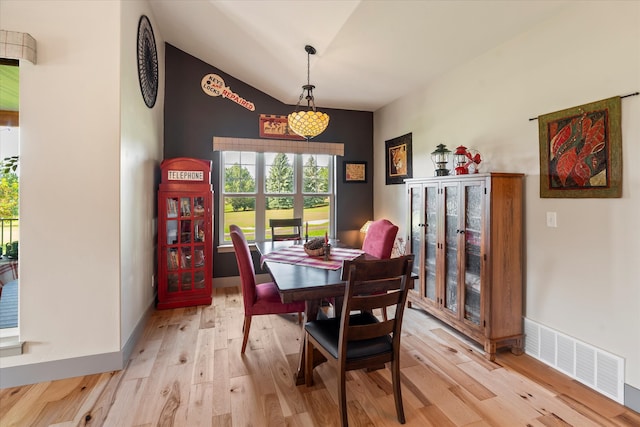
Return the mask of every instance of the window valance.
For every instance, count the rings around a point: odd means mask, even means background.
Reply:
[[[25,59],[36,65],[36,41],[30,34],[13,31],[0,30],[0,58],[15,59]]]
[[[344,143],[311,142],[295,140],[261,139],[244,138],[222,137],[213,137],[213,151],[239,151],[262,152],[279,152],[299,154],[323,154],[339,156],[344,156]]]

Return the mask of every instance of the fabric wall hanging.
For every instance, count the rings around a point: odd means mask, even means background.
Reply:
[[[540,198],[617,198],[622,196],[622,148],[621,125],[621,97],[617,96],[611,98],[539,116],[540,172]]]

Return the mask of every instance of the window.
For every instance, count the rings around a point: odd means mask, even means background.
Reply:
[[[235,224],[241,227],[248,241],[258,241],[271,239],[270,219],[302,217],[303,223],[308,224],[308,236],[324,236],[325,232],[330,234],[334,223],[334,174],[335,156],[323,154],[297,154],[289,153],[225,151],[221,153],[222,175],[220,180],[222,189],[220,201],[220,244],[230,243],[229,224]]]
[[[19,219],[19,145],[20,138],[19,117],[19,60],[0,58],[0,201],[0,255],[6,265],[5,271],[2,276],[4,284],[0,306],[0,338],[18,336],[19,316],[19,299],[17,271],[18,267],[18,253],[20,224]]]

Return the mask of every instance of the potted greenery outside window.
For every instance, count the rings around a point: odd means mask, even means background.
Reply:
[[[4,228],[5,223],[4,219],[9,219],[9,226],[11,229],[14,219],[18,217],[18,200],[19,190],[18,177],[16,173],[19,163],[19,155],[4,158],[0,163],[0,194],[2,197],[2,202],[0,202],[0,218],[3,218],[2,225]],[[18,248],[19,244],[17,240],[4,243],[0,246],[0,256],[4,255],[9,258],[14,259],[18,259]]]

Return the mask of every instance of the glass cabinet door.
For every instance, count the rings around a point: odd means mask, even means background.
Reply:
[[[444,218],[444,231],[445,235],[444,242],[445,246],[444,251],[444,299],[443,303],[444,307],[455,313],[458,313],[458,260],[459,216],[459,188],[457,182],[452,184],[447,184],[443,186],[444,194],[445,213]]]
[[[411,253],[415,255],[413,273],[420,277],[424,287],[419,290],[425,294],[420,296],[425,297],[435,304],[437,300],[436,261],[438,231],[437,226],[437,184],[428,184],[410,187],[410,235]],[[413,290],[418,291],[415,284]]]
[[[179,202],[177,197],[170,197],[165,200],[166,210],[166,230],[167,244],[169,245],[176,244],[178,240],[178,204]]]
[[[205,289],[206,265],[204,241],[206,234],[206,227],[211,227],[205,216],[205,197],[201,196],[192,197],[182,195],[180,196],[167,196],[165,200],[166,210],[165,230],[166,234],[166,260],[167,272],[165,285],[167,293],[190,292]]]
[[[425,279],[425,296],[430,300],[436,302],[437,283],[436,276],[436,254],[438,234],[437,225],[437,185],[429,185],[424,188],[425,198],[425,228],[424,251],[425,265],[423,275]]]
[[[423,256],[421,252],[422,232],[422,214],[423,210],[422,193],[422,185],[410,187],[409,198],[410,207],[409,228],[410,250],[414,257],[414,262],[412,268],[412,273],[415,275],[420,275],[421,263]],[[417,291],[418,281],[414,280],[412,283],[412,290]]]
[[[478,325],[480,324],[481,269],[482,217],[482,209],[484,189],[484,184],[481,182],[475,182],[464,184],[464,225],[465,223],[464,233],[464,318]]]
[[[179,289],[179,276],[178,271],[179,267],[178,260],[178,249],[172,248],[167,251],[167,279],[166,288],[168,292],[177,292]],[[162,286],[162,284],[159,285]]]

